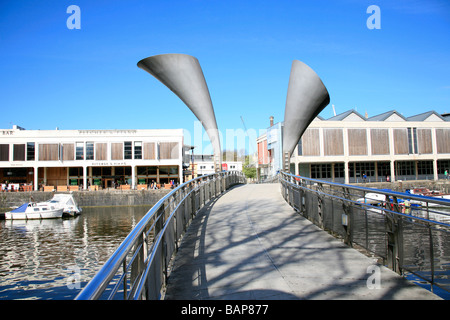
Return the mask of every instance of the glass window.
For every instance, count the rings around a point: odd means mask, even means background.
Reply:
[[[417,137],[417,128],[409,128],[407,129],[408,137],[408,148],[409,154],[415,154],[418,152]]]
[[[142,142],[135,142],[134,145],[134,159],[142,159]]]
[[[331,164],[311,164],[311,178],[315,179],[330,178],[331,178]]]
[[[375,163],[373,162],[358,162],[354,163],[350,163],[349,165],[349,169],[350,177],[363,177],[364,173],[367,177],[370,177],[375,176]]]
[[[325,164],[323,165],[322,166],[322,178],[331,178],[331,164]]]
[[[386,177],[391,175],[390,168],[390,163],[388,162],[378,162],[377,164],[378,176],[381,177]]]
[[[124,159],[132,159],[132,142],[131,142],[127,141],[129,142],[124,142]]]
[[[178,167],[169,167],[169,174],[172,175],[177,175],[178,173]]]
[[[86,142],[86,160],[94,160],[94,143],[92,142]]]
[[[400,175],[415,175],[415,165],[413,161],[396,161],[397,173],[395,174]]]
[[[76,145],[76,160],[84,160],[84,144],[81,142],[77,142]]]
[[[409,154],[413,154],[414,153],[413,149],[413,145],[412,138],[411,128],[408,128],[407,132],[408,136],[408,152]]]
[[[147,168],[149,167],[137,167],[137,173],[138,177],[140,175],[148,175],[148,170]]]
[[[433,161],[418,161],[417,166],[419,176],[420,175],[432,175],[433,173]]]
[[[160,175],[168,175],[169,173],[169,168],[167,167],[160,167],[159,170]]]
[[[413,128],[413,136],[414,144],[413,142],[414,148],[414,153],[417,154],[418,152],[418,141],[417,132],[417,128]]]
[[[27,161],[34,161],[35,159],[35,143],[33,142],[28,142],[27,145]]]
[[[344,178],[345,176],[344,163],[335,163],[334,168],[334,174],[335,178]]]
[[[83,168],[81,167],[70,167],[69,170],[69,176],[83,176]]]
[[[3,169],[3,176],[6,177],[23,178],[27,177],[28,170],[25,168],[7,168]]]
[[[450,168],[450,160],[438,160],[437,163],[438,170],[438,174],[444,174],[447,169],[447,172]]]
[[[111,167],[103,167],[102,170],[102,175],[105,176],[110,176],[112,175],[112,171]]]
[[[101,176],[102,174],[102,168],[100,167],[92,167],[92,176]]]
[[[298,152],[298,156],[301,156],[302,154],[302,139],[300,139],[298,143],[298,150],[297,148]]]

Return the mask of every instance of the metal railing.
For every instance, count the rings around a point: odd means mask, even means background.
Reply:
[[[381,190],[342,184],[296,176],[281,172],[280,179],[282,194],[288,203],[305,217],[320,227],[334,235],[340,237],[350,246],[361,247],[383,260],[383,264],[400,274],[412,274],[430,284],[432,291],[434,285],[450,293],[450,201],[444,199],[415,195],[387,190]]]
[[[183,184],[173,190],[161,199],[151,208],[130,233],[101,269],[78,295],[76,300],[117,299],[131,300],[148,299],[159,299],[163,296],[171,260],[177,250],[185,231],[197,212],[212,200],[233,185],[245,182],[245,177],[241,172],[233,171],[228,171],[199,177]]]

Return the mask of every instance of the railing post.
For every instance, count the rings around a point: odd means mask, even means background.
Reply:
[[[318,223],[319,227],[323,228],[324,227],[323,222],[323,202],[324,204],[323,198],[323,194],[318,194],[324,192],[323,185],[322,183],[318,183],[317,188],[316,190],[318,191],[317,195],[318,207]]]
[[[388,246],[387,259],[387,263],[389,268],[398,273],[401,274],[402,252],[401,240],[402,238],[402,220],[401,216],[392,214],[386,211],[386,221]],[[393,196],[392,208],[394,212],[399,212],[399,208],[397,198]]]
[[[195,215],[196,211],[196,187],[195,183],[192,187],[191,198],[191,218],[193,219]]]
[[[305,192],[306,185],[306,181],[302,179],[300,181],[300,185],[302,186],[301,191],[300,198],[301,196],[301,213],[304,215],[306,211],[306,190]]]
[[[351,205],[344,200],[342,204],[343,210],[342,216],[341,217],[342,225],[345,231],[344,236],[344,241],[347,245],[352,246],[352,230],[351,226],[352,222],[351,213],[352,212]],[[344,187],[342,191],[343,193],[343,198],[349,201],[351,200],[350,196],[350,192],[349,189]]]
[[[434,250],[432,232],[431,227],[432,226],[428,225],[429,235],[430,257],[431,277],[431,292],[433,292],[434,278],[435,271],[434,268]],[[428,207],[428,202],[427,205]]]

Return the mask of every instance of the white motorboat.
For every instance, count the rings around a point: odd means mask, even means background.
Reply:
[[[55,194],[52,199],[48,200],[47,202],[54,206],[59,208],[63,208],[63,213],[68,215],[73,216],[80,214],[81,214],[82,210],[77,204],[77,203],[71,194]]]
[[[31,203],[26,203],[19,207],[11,211],[5,213],[5,220],[22,220],[41,219],[62,218],[63,212],[63,208],[60,208],[47,202],[38,202],[40,203],[33,202],[29,202]]]
[[[382,194],[374,193],[367,193],[364,198],[360,198],[356,200],[356,201],[360,203],[371,204],[381,204],[385,202],[386,200],[386,195]]]

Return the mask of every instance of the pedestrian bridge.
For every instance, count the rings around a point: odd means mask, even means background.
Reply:
[[[253,300],[334,299],[440,299],[437,295],[405,279],[400,273],[411,272],[441,289],[448,290],[449,225],[445,222],[431,220],[431,209],[424,218],[417,213],[413,218],[401,211],[399,194],[385,191],[383,195],[391,200],[383,206],[360,205],[353,199],[358,192],[364,197],[371,189],[335,184],[283,174],[278,182],[259,184],[245,184],[242,175],[227,172],[196,179],[177,188],[152,208],[103,267],[76,299],[249,299]],[[426,204],[439,203],[443,206],[446,201],[430,199]]]

